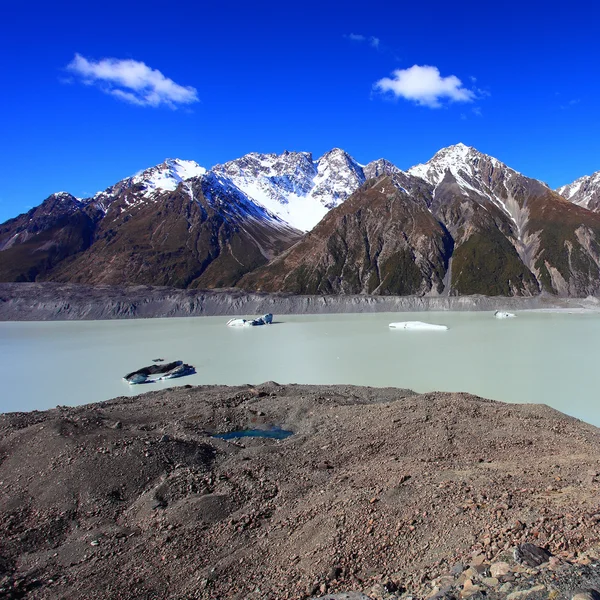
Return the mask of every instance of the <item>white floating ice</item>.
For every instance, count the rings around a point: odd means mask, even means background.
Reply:
[[[409,321],[407,322],[400,322],[390,323],[389,327],[393,329],[423,330],[435,330],[439,331],[444,330],[448,330],[448,326],[427,323],[418,321]]]

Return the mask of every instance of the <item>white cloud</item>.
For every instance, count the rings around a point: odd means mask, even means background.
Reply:
[[[380,46],[380,39],[374,36],[367,36],[360,34],[351,33],[344,36],[346,38],[354,42],[366,42],[375,49],[379,50]]]
[[[366,41],[367,38],[364,35],[351,33],[345,36],[345,37],[351,41],[360,42]]]
[[[382,79],[376,82],[374,87],[382,92],[391,92],[394,96],[403,98],[431,108],[438,108],[442,106],[442,100],[447,100],[451,102],[473,102],[476,98],[475,92],[464,87],[460,79],[453,75],[441,77],[438,67],[424,65],[416,65],[404,70],[398,69],[393,72],[391,77]]]
[[[69,71],[81,77],[85,84],[98,86],[103,92],[135,105],[156,107],[164,105],[174,109],[179,105],[191,104],[199,101],[196,89],[190,86],[181,86],[165,76],[158,70],[149,68],[145,63],[129,59],[104,58],[98,61],[89,60],[77,53],[67,67]]]

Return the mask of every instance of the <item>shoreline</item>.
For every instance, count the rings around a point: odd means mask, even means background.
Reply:
[[[145,286],[91,286],[75,284],[40,283],[0,283],[0,321],[34,321],[93,320],[211,316],[240,316],[266,314],[321,314],[403,312],[490,311],[494,310],[551,312],[600,313],[600,299],[594,297],[580,298],[562,298],[544,295],[532,297],[445,296],[300,296],[281,294],[251,293],[233,289],[204,291]]]

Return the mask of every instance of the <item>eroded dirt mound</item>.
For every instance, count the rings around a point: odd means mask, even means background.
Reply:
[[[330,386],[265,385],[256,387],[184,387],[80,407],[0,415],[0,594],[10,598],[305,598],[318,593],[370,589],[375,582],[398,598],[405,590],[420,589],[475,552],[490,562],[521,542],[532,542],[568,560],[597,542],[599,535],[600,430],[544,406],[502,404],[463,394],[438,393],[419,395],[404,390]],[[212,433],[275,425],[295,432],[285,440],[250,438],[230,441],[212,438]]]

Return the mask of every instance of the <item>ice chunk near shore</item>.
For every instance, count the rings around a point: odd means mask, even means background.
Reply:
[[[389,326],[392,329],[420,330],[435,330],[437,331],[448,330],[448,327],[444,325],[433,324],[417,321],[408,321],[406,322],[400,322],[390,323]]]
[[[146,383],[154,383],[158,381],[177,378],[195,373],[195,368],[191,365],[183,363],[183,361],[174,361],[166,364],[155,364],[139,369],[124,376],[123,380],[132,385]]]
[[[494,317],[498,319],[513,318],[517,317],[516,316],[515,314],[508,312],[501,311],[497,310],[494,314]]]

